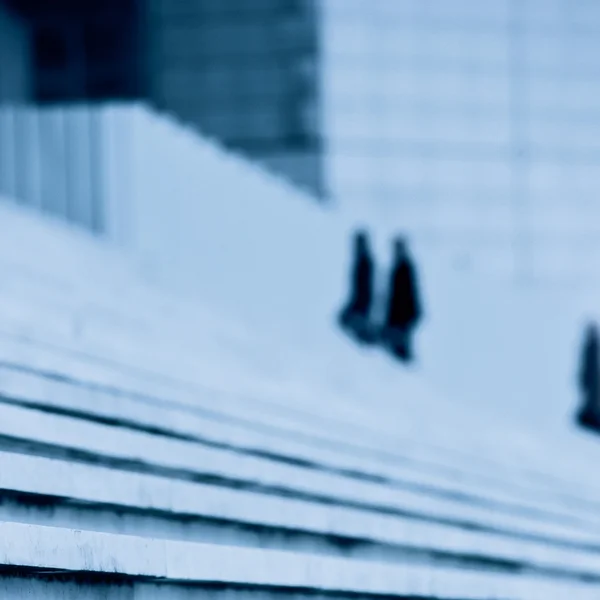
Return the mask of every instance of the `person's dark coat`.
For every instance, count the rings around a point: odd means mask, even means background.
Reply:
[[[600,345],[596,328],[593,326],[589,326],[585,336],[585,340],[581,356],[580,367],[580,374],[579,381],[581,389],[588,392],[590,391],[598,391],[599,375],[598,369],[600,364]]]
[[[421,317],[421,306],[415,270],[409,256],[403,256],[393,267],[390,281],[388,306],[384,325],[388,329],[411,329],[417,324]]]
[[[355,251],[354,261],[351,278],[351,295],[348,304],[347,310],[353,314],[367,317],[371,308],[373,297],[373,277],[374,275],[373,262],[370,252],[366,243],[357,244]]]
[[[587,330],[581,355],[579,373],[579,383],[582,399],[582,404],[579,412],[578,419],[581,424],[597,428],[600,427],[600,342],[597,329],[595,325],[590,325]]]
[[[373,333],[370,321],[370,316],[373,300],[374,263],[369,246],[367,235],[363,232],[358,232],[354,239],[354,253],[350,279],[350,288],[349,297],[339,317],[340,326],[361,342],[371,342]]]

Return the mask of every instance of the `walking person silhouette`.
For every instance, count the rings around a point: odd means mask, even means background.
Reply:
[[[368,235],[366,231],[361,229],[354,233],[353,248],[353,262],[351,271],[349,299],[337,319],[342,329],[361,343],[373,343],[373,327],[370,320],[373,297],[374,263]]]
[[[581,397],[581,405],[577,415],[577,421],[581,426],[591,428],[596,430],[600,430],[600,375],[599,371],[600,365],[600,343],[598,329],[595,323],[589,323],[586,329],[580,361],[579,374],[579,385]]]
[[[409,362],[413,360],[413,335],[422,315],[416,270],[408,251],[407,245],[403,237],[399,237],[394,240],[394,257],[389,284],[387,310],[381,332],[381,340],[384,346],[397,358],[404,362]]]

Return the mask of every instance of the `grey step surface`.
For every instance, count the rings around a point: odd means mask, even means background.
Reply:
[[[55,459],[0,452],[0,520],[119,533],[128,533],[146,537],[299,550],[320,555],[348,555],[380,562],[410,562],[414,564],[451,564],[456,567],[509,572],[529,572],[560,580],[596,580],[600,585],[600,547],[580,546],[573,540],[562,545],[498,533],[464,529],[397,516],[366,513],[358,510],[286,498],[270,497],[246,491],[223,488],[213,485],[187,482]]]
[[[559,536],[553,531],[552,522],[533,531],[525,524],[522,528],[501,526],[470,513],[470,507],[440,502],[428,505],[426,498],[413,498],[377,485],[362,485],[300,470],[261,459],[232,457],[222,450],[203,450],[189,443],[121,429],[8,405],[0,405],[0,443],[16,452],[53,456],[87,465],[102,464],[108,469],[97,481],[108,487],[104,494],[113,494],[113,500],[89,497],[76,500],[118,506],[116,490],[125,490],[109,471],[142,474],[189,483],[187,497],[198,500],[193,484],[201,482],[228,489],[239,488],[248,492],[240,496],[230,492],[229,504],[255,508],[253,525],[300,530],[307,534],[356,538],[356,530],[352,531],[352,520],[360,521],[364,515],[362,540],[391,545],[421,547],[433,552],[447,552],[478,557],[483,562],[503,561],[524,562],[548,570],[570,572],[572,577],[593,577],[595,572],[600,572],[600,550],[597,536],[586,536],[582,531],[564,532]],[[133,509],[169,511],[161,492],[140,484],[137,494],[119,502],[121,506]],[[260,503],[265,499],[277,501],[282,512],[261,523],[259,514],[266,515]],[[60,493],[57,477],[49,477],[42,495],[72,498],[73,494]],[[178,510],[181,519],[185,514],[221,519],[226,515],[196,508],[195,512]],[[337,508],[353,509],[342,523],[324,530],[310,523],[336,521],[345,514]],[[16,489],[8,481],[1,486],[8,491],[25,491]],[[8,454],[4,472],[13,471]],[[186,502],[182,497],[172,496],[170,502]],[[145,498],[146,504],[135,504],[134,497]],[[236,520],[249,523],[243,512]],[[284,502],[290,497],[296,499],[297,503]],[[47,477],[42,468],[37,477]],[[93,481],[88,474],[82,481]]]
[[[525,477],[525,481],[534,480],[538,483],[543,484],[550,493],[558,487],[563,490],[562,495],[571,502],[577,502],[582,494],[581,483],[578,481],[580,493],[577,496],[573,495],[564,494],[565,482],[561,482],[560,478],[552,477],[546,477],[547,481],[542,481],[541,477],[536,477],[536,473],[530,469]],[[137,351],[126,343],[124,344],[122,338],[119,344],[116,338],[111,340],[113,355],[121,350],[123,345],[127,348],[126,354],[130,357],[140,355],[140,347],[138,343]],[[508,467],[492,463],[487,468],[488,472],[492,469],[502,468],[511,473],[511,479],[516,480],[520,476],[520,467],[513,465]],[[472,462],[476,463],[482,459],[477,454],[472,452],[471,455]],[[56,322],[57,319],[45,318],[40,319],[45,323],[50,322]],[[529,462],[535,458],[532,456],[526,456]],[[81,342],[75,342],[74,347],[81,346]],[[466,456],[468,455],[463,447],[463,455]],[[19,310],[22,310],[22,305],[19,305]],[[31,320],[31,313],[30,316],[29,320]],[[165,361],[159,361],[162,363]]]
[[[127,329],[126,324],[129,323],[135,324],[137,320],[136,317],[136,310],[138,305],[131,305],[127,302],[123,302],[119,316],[115,315],[112,320],[117,322],[122,329]],[[121,337],[115,335],[118,330],[114,328],[113,322],[110,336],[112,343],[111,354],[119,354],[119,345],[117,341],[122,343],[126,341]],[[96,302],[94,305],[89,307],[89,313],[85,317],[86,321],[88,318],[92,323],[97,320],[95,317],[96,312],[101,313],[104,309],[103,303]],[[60,309],[57,305],[53,308],[62,315],[61,319],[67,322],[71,320],[76,319],[78,310],[74,310],[74,314],[70,313],[63,304]],[[29,311],[29,320],[35,320],[36,313],[43,312],[41,307],[47,302],[43,294],[41,293],[34,296],[39,298],[42,303],[39,302],[33,311]],[[165,321],[161,331],[163,342],[165,334],[168,334],[171,328],[178,320],[175,317]],[[47,327],[49,322],[56,321],[57,319],[38,318],[35,329]],[[145,333],[145,327],[134,325],[131,330],[141,334]],[[148,342],[152,339],[156,342],[160,342],[161,338],[142,336],[142,339]],[[73,328],[73,324],[64,324],[65,330],[70,332]],[[20,309],[25,309],[23,299],[17,303]],[[131,360],[136,358],[136,353],[129,353],[127,357]],[[77,338],[76,343],[80,345],[86,340]],[[32,294],[29,293],[27,299],[30,303]],[[252,341],[256,346],[260,340],[257,339]],[[205,320],[202,320],[202,327],[206,326]],[[207,336],[196,336],[197,340]],[[272,355],[270,359],[276,359],[277,356]],[[81,285],[82,290],[89,286]],[[243,357],[248,360],[251,358],[247,355]],[[179,366],[172,364],[169,366],[174,367]],[[103,322],[103,325],[112,325]],[[0,295],[0,301],[4,300]],[[174,306],[172,312],[176,311]],[[147,298],[152,298],[149,294]],[[307,403],[310,400],[306,399]]]
[[[425,463],[412,464],[408,456],[398,456],[397,465],[388,464],[345,453],[343,444],[338,448],[318,443],[318,438],[294,440],[289,432],[260,428],[260,422],[232,422],[219,417],[218,409],[209,414],[198,411],[194,412],[169,401],[160,402],[127,395],[117,390],[104,390],[86,386],[85,382],[60,380],[14,365],[0,364],[0,393],[3,401],[94,421],[110,423],[129,429],[152,432],[169,437],[193,441],[206,446],[226,448],[233,452],[269,457],[280,462],[295,464],[356,479],[386,482],[392,485],[448,498],[453,496],[491,507],[498,511],[521,512],[529,518],[544,515],[559,519],[572,517],[571,513],[562,514],[560,509],[546,501],[532,502],[512,499],[502,494],[496,496],[483,486],[464,481],[459,482],[432,469]],[[584,523],[589,527],[589,518]]]
[[[169,295],[162,291],[142,284],[138,273],[129,265],[125,266],[125,257],[111,250],[90,235],[56,221],[44,221],[34,214],[3,203],[0,207],[4,234],[0,239],[4,264],[16,266],[20,272],[26,270],[31,276],[29,280],[34,286],[38,283],[45,285],[36,296],[45,297],[42,291],[55,287],[64,300],[78,296],[94,300],[90,308],[94,310],[110,308],[120,315],[120,322],[136,323],[135,314],[149,307],[148,316],[161,322],[160,331],[164,334],[176,324],[173,315],[185,309],[183,321],[190,330],[198,320],[205,329],[211,319],[200,318],[201,306]],[[511,457],[511,450],[506,447],[507,469],[515,480],[521,476]],[[585,477],[585,472],[572,483],[577,483],[581,490]],[[532,464],[535,457],[527,454],[523,463]],[[92,281],[86,276],[92,268],[95,275]],[[219,320],[219,328],[226,325],[225,321]],[[533,470],[528,469],[530,477],[535,477]],[[239,324],[235,324],[234,330],[239,331]],[[128,293],[135,289],[134,297]],[[499,468],[494,466],[490,464],[490,469]],[[15,254],[14,248],[21,250]],[[555,462],[561,458],[554,456]],[[169,318],[161,320],[167,314]]]
[[[12,523],[0,523],[0,563],[6,575],[33,575],[36,571],[61,573],[66,579],[87,574],[102,574],[128,582],[153,581],[165,586],[173,583],[198,586],[200,594],[202,585],[218,584],[224,588],[239,586],[264,590],[266,594],[272,589],[286,590],[300,596],[312,592],[374,596],[417,597],[440,600],[490,600],[494,599],[547,600],[570,598],[574,600],[597,599],[598,585],[586,583],[550,581],[535,576],[517,575],[400,564],[392,565],[274,550],[198,544],[169,540],[155,540],[137,537]]]
[[[320,449],[314,449],[311,463],[292,462],[289,455],[277,455],[285,450],[284,443],[275,438],[268,453],[259,454],[252,446],[252,438],[237,437],[235,445],[221,438],[219,443],[215,441],[213,428],[218,429],[220,423],[199,421],[204,428],[199,431],[194,429],[194,415],[184,415],[181,419],[173,420],[173,414],[164,408],[134,402],[130,405],[121,397],[108,398],[92,392],[86,399],[84,389],[32,375],[0,368],[0,390],[5,396],[0,399],[0,404],[40,410],[56,417],[67,416],[70,427],[77,428],[77,419],[101,425],[112,424],[119,430],[140,432],[147,441],[153,433],[163,438],[190,443],[231,458],[247,456],[257,458],[262,468],[270,469],[272,464],[281,472],[289,474],[286,486],[315,472],[328,475],[334,489],[346,480],[367,485],[367,489],[391,488],[394,496],[405,511],[411,510],[417,514],[425,513],[474,524],[485,523],[486,527],[511,530],[532,536],[555,536],[559,539],[571,539],[586,543],[592,543],[600,538],[583,515],[576,519],[570,514],[563,514],[556,507],[552,510],[534,504],[522,506],[495,502],[479,495],[460,494],[461,486],[448,487],[439,482],[429,483],[426,472],[404,481],[399,474],[394,478],[373,475],[374,465],[365,463],[361,472],[355,462],[352,473],[341,469],[325,468],[319,455]],[[55,386],[54,393],[37,399],[34,390],[52,391]],[[325,486],[318,491],[319,495],[328,492]],[[4,436],[13,437],[6,428]],[[25,436],[23,430],[14,435]],[[23,412],[24,419],[32,413]],[[178,424],[188,425],[178,429]],[[27,388],[28,383],[37,387]]]
[[[493,449],[501,433],[487,440],[476,429],[489,426],[477,416],[456,418],[446,409],[452,432],[435,423],[422,432],[429,440],[422,443],[415,434],[426,413],[417,396],[389,415],[372,415],[340,397],[307,386],[291,397],[285,356],[271,371],[252,361],[252,339],[221,322],[214,328],[192,306],[182,319],[172,315],[182,305],[135,284],[116,258],[114,267],[97,246],[86,261],[86,241],[53,245],[53,231],[45,237],[49,256],[39,259],[40,247],[20,262],[31,269],[26,278],[0,264],[0,345],[0,529],[0,598],[62,598],[197,598],[201,596],[385,598],[464,600],[597,598],[600,585],[600,487],[586,481],[586,466],[571,455],[553,465],[538,442]],[[102,275],[91,285],[80,283],[95,263]],[[136,317],[136,302],[145,306]],[[196,340],[204,331],[207,344]]]
[[[367,438],[366,444],[359,438],[338,430],[331,430],[331,435],[325,436],[322,430],[308,427],[278,418],[268,421],[270,415],[264,410],[257,416],[243,399],[225,405],[218,395],[219,404],[213,407],[210,393],[199,391],[188,405],[191,412],[179,411],[182,406],[174,402],[175,411],[167,410],[171,403],[150,403],[139,402],[128,405],[124,400],[127,394],[113,386],[113,392],[94,388],[91,384],[98,383],[99,378],[93,378],[88,389],[82,384],[76,386],[74,391],[67,382],[41,378],[33,379],[30,373],[21,373],[20,379],[6,367],[0,378],[0,384],[9,386],[12,377],[13,387],[4,388],[5,392],[25,402],[37,394],[42,394],[41,403],[58,408],[82,411],[86,402],[88,411],[100,418],[123,419],[143,425],[142,429],[168,425],[183,436],[198,435],[215,443],[257,450],[266,454],[313,463],[326,463],[334,473],[345,470],[403,483],[405,487],[424,487],[437,488],[439,492],[477,499],[495,511],[502,506],[514,512],[522,512],[533,520],[538,512],[573,521],[587,528],[598,522],[597,511],[598,503],[591,499],[580,498],[576,504],[542,490],[528,494],[520,488],[514,488],[509,476],[491,486],[487,480],[469,476],[469,464],[455,463],[454,471],[435,468],[435,464],[414,460],[409,449],[381,454],[388,461],[367,460],[370,451],[374,459],[383,448]],[[62,366],[62,373],[89,376],[94,367],[84,360],[53,353],[34,345],[14,344],[0,339],[0,359],[20,356],[24,363],[40,366]],[[252,429],[251,412],[258,426],[266,420],[275,430]],[[194,414],[192,408],[201,408],[200,401],[211,414],[207,420],[201,412]],[[220,423],[215,417],[219,415],[237,417],[239,421],[229,422],[224,418]],[[105,372],[101,381],[110,382],[110,372]],[[59,386],[56,394],[47,393],[53,386]],[[28,383],[29,387],[19,392],[19,386]],[[119,381],[119,372],[112,378]],[[245,414],[249,415],[245,420],[239,418]],[[302,432],[299,440],[293,437]],[[337,441],[340,445],[339,449],[334,448]],[[171,397],[179,395],[177,389]]]
[[[382,510],[418,510],[437,514],[441,517],[463,519],[470,522],[478,518],[489,519],[494,523],[536,531],[536,523],[542,519],[535,520],[516,514],[503,514],[494,507],[484,507],[462,500],[449,497],[440,497],[375,481],[346,477],[339,473],[313,469],[251,454],[163,435],[155,435],[150,431],[128,427],[111,427],[99,422],[37,410],[28,410],[24,405],[0,403],[0,415],[4,415],[0,425],[0,434],[7,438],[58,447],[73,453],[90,451],[105,456],[105,460],[127,462],[144,461],[160,472],[179,472],[182,477],[193,477],[199,466],[203,467],[202,477],[219,477],[233,485],[261,485],[265,490],[272,489],[284,493],[292,489],[300,495],[328,499],[333,489],[337,490],[340,502],[378,508]],[[579,528],[581,537],[583,533],[583,517],[579,521],[562,518],[565,523],[549,524],[561,513],[556,510],[545,515],[546,526],[542,530],[575,533]]]

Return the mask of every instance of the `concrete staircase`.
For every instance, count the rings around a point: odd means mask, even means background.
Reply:
[[[317,380],[304,397],[290,378],[293,367],[274,357],[275,367],[256,367],[252,354],[275,356],[271,343],[248,329],[145,285],[126,261],[86,236],[11,209],[1,211],[0,228],[0,597],[43,599],[154,599],[256,597],[400,598],[429,600],[596,599],[600,593],[600,487],[588,476],[599,452],[587,439],[573,436],[571,448],[559,454],[548,439],[515,429],[510,422],[489,423],[484,415],[462,415],[457,408],[446,410],[443,424],[423,415],[439,408],[440,399],[421,391],[418,403],[400,402],[385,413],[369,410],[372,401],[364,397],[362,409],[331,393]]]

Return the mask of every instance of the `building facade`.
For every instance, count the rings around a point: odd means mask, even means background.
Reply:
[[[460,254],[468,246],[502,269],[530,268],[540,255],[553,268],[559,263],[570,269],[574,261],[596,251],[600,161],[600,4],[595,0],[324,0],[89,0],[83,9],[77,0],[0,0],[0,100],[47,102],[142,99],[311,190],[316,197],[325,197],[432,245]]]
[[[30,64],[30,49],[28,33],[25,21],[6,5],[0,2],[0,102],[17,102],[29,99],[31,90],[30,77],[31,73]]]
[[[159,107],[172,111],[188,122],[196,123],[202,131],[222,140],[228,145],[282,172],[319,195],[323,194],[322,149],[319,116],[319,13],[316,0],[197,0],[182,2],[170,0],[148,0],[149,64],[150,95]]]
[[[188,123],[208,135],[279,172],[321,197],[324,193],[321,134],[319,127],[318,18],[313,0],[190,0],[91,0],[83,3],[72,0],[0,0],[1,59],[7,63],[0,73],[0,97],[47,103],[142,99]],[[17,55],[19,65],[12,62]]]
[[[333,195],[396,229],[407,231],[427,244],[455,250],[469,246],[504,270],[518,268],[528,269],[543,256],[548,268],[573,268],[574,262],[589,262],[592,250],[598,255],[600,176],[600,3],[593,0],[378,0],[328,0],[323,3],[323,30],[322,51],[325,127],[328,149],[326,170]]]

